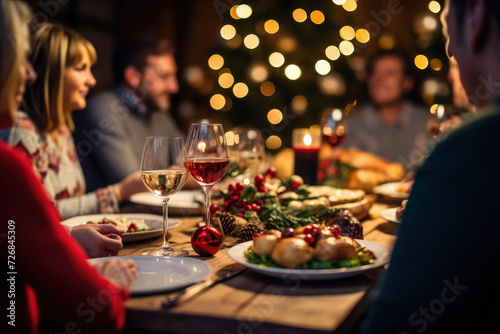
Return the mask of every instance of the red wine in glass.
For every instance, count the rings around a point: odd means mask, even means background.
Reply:
[[[331,132],[329,131],[323,131],[323,140],[325,141],[333,147],[337,146],[343,142],[347,134],[346,135],[345,128],[341,125],[339,125],[335,130],[334,128]]]
[[[185,164],[186,169],[190,172],[194,179],[201,184],[212,184],[218,182],[226,173],[229,166],[229,158],[195,158],[191,159],[186,159]]]

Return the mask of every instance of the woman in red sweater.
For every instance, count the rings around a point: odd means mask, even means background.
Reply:
[[[48,197],[39,179],[35,176],[32,163],[13,148],[0,141],[0,183],[2,190],[1,228],[0,233],[2,247],[1,256],[7,270],[8,294],[7,317],[9,332],[36,333],[41,316],[58,321],[67,332],[89,331],[93,333],[107,333],[118,332],[122,329],[125,319],[124,300],[130,296],[125,287],[138,275],[135,263],[113,258],[98,266],[92,268],[87,262],[83,249],[73,242],[59,222],[58,211]],[[26,84],[35,79],[34,71],[28,60],[29,50],[29,33],[27,23],[31,13],[22,2],[0,0],[0,124],[5,125],[14,121],[15,113],[21,102]]]

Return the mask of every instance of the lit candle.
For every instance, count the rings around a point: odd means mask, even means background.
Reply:
[[[317,184],[318,156],[321,140],[320,133],[312,131],[308,129],[294,129],[292,136],[292,145],[295,152],[295,173],[303,178],[306,184]]]

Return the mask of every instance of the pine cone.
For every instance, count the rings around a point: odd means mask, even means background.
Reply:
[[[227,212],[220,212],[220,211],[215,214],[214,218],[216,218],[220,219],[221,225],[225,236],[227,236],[231,234],[234,230],[236,226],[235,222],[236,220],[235,216]]]
[[[259,220],[258,224],[257,222],[250,222],[244,227],[239,231],[238,236],[241,242],[249,241],[252,240],[254,232],[255,233],[262,233],[264,229],[263,225],[262,225]]]

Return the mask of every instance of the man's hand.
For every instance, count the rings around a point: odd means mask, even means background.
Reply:
[[[114,256],[118,255],[118,253],[123,247],[122,241],[119,235],[124,233],[111,224],[86,224],[82,225],[78,225],[72,228],[71,236],[82,246],[90,258],[101,257]]]

